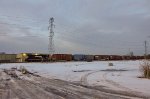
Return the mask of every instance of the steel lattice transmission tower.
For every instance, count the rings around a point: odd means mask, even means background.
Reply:
[[[54,41],[53,36],[54,38],[54,33],[53,29],[55,25],[53,24],[54,22],[54,18],[52,16],[49,20],[49,28],[48,26],[49,34],[49,45],[48,50],[49,48],[49,53],[50,55],[54,54],[55,51],[54,46]]]

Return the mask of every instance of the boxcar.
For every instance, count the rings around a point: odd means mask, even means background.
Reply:
[[[122,59],[125,60],[130,60],[132,58],[129,56],[122,56]]]
[[[122,56],[116,55],[110,55],[109,58],[109,60],[122,60]]]
[[[52,60],[55,61],[71,61],[72,59],[72,54],[53,54],[51,57]]]
[[[85,55],[85,57],[86,61],[90,62],[94,60],[94,55]]]
[[[86,56],[87,55],[81,54],[74,54],[73,56],[73,60],[76,61],[85,61],[86,59],[85,55]]]
[[[136,56],[137,60],[144,59],[144,56]],[[150,58],[149,57],[149,59],[150,59]]]
[[[0,56],[0,63],[7,63],[12,62],[16,62],[16,54],[9,54],[1,53]]]
[[[94,55],[94,60],[101,60],[101,61],[105,60],[109,60],[110,58],[110,56],[108,55]]]

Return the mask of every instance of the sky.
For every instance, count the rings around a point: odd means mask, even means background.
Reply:
[[[49,24],[49,18],[53,16],[55,20],[54,22],[55,26],[54,31],[54,39],[55,53],[60,53],[83,54],[109,54],[126,55],[132,52],[136,55],[144,55],[144,42],[146,39],[148,48],[148,54],[150,51],[149,45],[150,39],[150,0],[0,0],[0,52],[13,53],[31,52],[36,53],[48,53],[48,40],[49,32],[48,28]]]

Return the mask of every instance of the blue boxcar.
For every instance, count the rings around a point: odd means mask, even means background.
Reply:
[[[77,54],[73,55],[73,60],[76,61],[82,61],[86,60],[86,55],[82,54]]]

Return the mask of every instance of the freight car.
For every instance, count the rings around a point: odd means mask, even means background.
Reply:
[[[125,55],[126,56],[122,56],[123,60],[131,60],[131,56]]]
[[[94,60],[101,60],[101,61],[105,60],[109,60],[110,59],[110,55],[94,55]]]
[[[0,56],[0,63],[5,63],[16,62],[16,54],[9,54],[1,53]]]
[[[137,56],[137,58],[138,60],[143,59],[144,59],[144,56]],[[150,58],[149,57],[149,59],[150,59]]]
[[[85,55],[85,60],[88,62],[90,62],[94,60],[94,55]]]
[[[135,56],[130,56],[130,59],[133,60],[137,60],[137,57]]]
[[[21,53],[17,55],[17,62],[45,62],[49,60],[49,55],[48,54],[44,54],[30,53]]]
[[[72,61],[72,54],[52,54],[54,55],[50,56],[50,59],[53,61]]]
[[[110,55],[109,58],[109,60],[122,60],[122,56],[116,55]]]
[[[76,61],[85,61],[86,59],[86,55],[82,54],[74,54],[73,56],[73,60]]]

